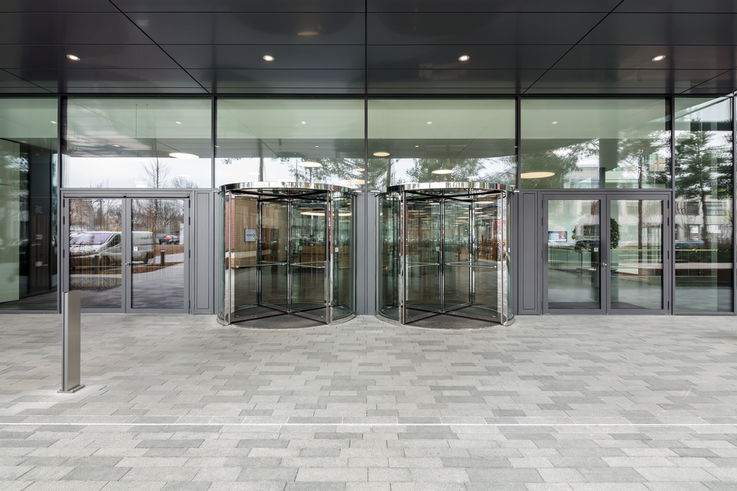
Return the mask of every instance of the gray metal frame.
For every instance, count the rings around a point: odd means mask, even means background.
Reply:
[[[224,311],[218,313],[219,321],[227,325],[234,323],[283,315],[294,315],[318,322],[329,324],[333,322],[334,297],[335,235],[335,214],[334,199],[347,197],[351,199],[352,221],[352,237],[351,246],[353,250],[351,256],[353,290],[350,308],[353,316],[356,308],[355,278],[356,266],[356,220],[355,216],[356,204],[356,193],[351,189],[334,185],[314,183],[280,182],[250,182],[246,183],[233,183],[220,186],[220,195],[226,204],[238,199],[257,200],[257,221],[258,225],[257,264],[248,266],[257,268],[257,305],[263,305],[273,311],[235,318],[234,292],[235,288],[231,252],[227,250],[225,259],[227,266],[224,275]],[[310,313],[321,309],[311,308],[296,310],[292,308],[293,295],[292,290],[293,271],[291,226],[294,201],[312,201],[324,203],[325,230],[324,285],[324,318]],[[287,268],[285,308],[264,302],[262,298],[262,270],[260,260],[262,221],[262,206],[264,197],[268,198],[267,202],[280,202],[285,204],[287,213],[287,260],[284,264]],[[224,224],[226,231],[230,224]]]
[[[120,199],[123,203],[122,218],[123,228],[121,235],[121,248],[123,255],[121,261],[122,271],[121,275],[122,287],[121,303],[120,308],[85,308],[85,312],[98,313],[115,313],[119,312],[132,313],[189,313],[191,309],[191,297],[190,278],[192,273],[191,244],[193,238],[191,222],[191,209],[192,197],[189,191],[163,190],[143,190],[136,192],[125,190],[73,189],[62,191],[60,204],[61,224],[61,234],[59,241],[61,247],[60,262],[60,268],[62,272],[59,283],[62,291],[69,291],[70,272],[69,263],[69,199]],[[128,266],[132,266],[130,241],[132,236],[131,201],[137,199],[179,199],[184,200],[184,219],[185,227],[184,254],[185,264],[183,269],[184,279],[184,294],[182,309],[149,309],[132,307],[133,275],[131,270]]]
[[[620,314],[624,315],[641,314],[668,314],[672,312],[673,298],[673,263],[672,236],[673,232],[672,217],[672,193],[668,190],[647,191],[643,190],[616,190],[593,189],[587,190],[544,192],[540,194],[541,210],[540,233],[541,253],[540,257],[542,277],[542,314]],[[556,309],[548,307],[548,250],[546,246],[548,239],[548,203],[552,200],[598,200],[600,204],[599,208],[600,226],[599,268],[600,280],[600,309]],[[611,307],[611,282],[610,233],[611,201],[618,200],[650,200],[661,201],[662,205],[663,284],[662,284],[661,309],[616,309]]]

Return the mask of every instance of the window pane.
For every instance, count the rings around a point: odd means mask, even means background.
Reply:
[[[324,183],[355,187],[364,184],[364,100],[319,100],[311,99],[268,100],[218,99],[217,122],[216,185],[238,182],[252,182],[275,181]]]
[[[64,186],[80,188],[96,187],[103,188],[211,188],[211,105],[209,99],[112,99],[104,98],[94,99],[70,98],[67,103],[67,129],[64,156]]]
[[[527,188],[667,188],[670,172],[670,139],[667,124],[665,99],[527,99],[521,102],[521,187]]]
[[[675,265],[675,310],[681,312],[719,312],[732,311],[732,283],[733,171],[731,105],[729,99],[705,99],[683,98],[675,101],[676,114],[675,127],[676,146]]]
[[[497,100],[369,100],[368,112],[369,130],[369,181],[372,188],[381,189],[391,185],[411,182],[474,181],[515,184],[515,103],[513,99]]]
[[[57,305],[57,242],[56,238],[57,188],[57,99],[11,99],[0,99],[0,309],[55,310]]]

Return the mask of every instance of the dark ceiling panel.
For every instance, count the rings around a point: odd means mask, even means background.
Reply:
[[[47,91],[38,86],[25,81],[13,74],[0,69],[0,92],[15,93],[39,93],[37,92],[47,93]]]
[[[6,13],[0,16],[0,44],[150,44],[150,40],[134,25],[119,13],[64,13],[60,14],[48,13]]]
[[[550,70],[525,92],[529,94],[542,93],[564,93],[568,94],[583,93],[632,93],[655,94],[680,93],[694,85],[705,81],[719,74],[719,70],[636,70],[583,69],[579,70]]]
[[[368,12],[609,12],[620,0],[521,0],[452,0],[368,0]]]
[[[718,46],[662,46],[658,45],[640,46],[612,45],[577,45],[554,67],[558,69],[610,68],[637,69],[719,69],[723,70],[737,66],[737,46],[722,45]],[[666,55],[665,59],[658,62],[653,62],[652,58],[659,55]]]
[[[605,18],[582,42],[582,44],[619,44],[642,45],[652,44],[673,45],[698,45],[737,44],[737,14],[715,14],[711,13],[689,14],[647,13],[613,13]]]
[[[113,0],[116,5],[126,12],[360,12],[364,12],[364,0],[358,0],[154,0]]]
[[[737,90],[737,71],[733,70],[728,70],[713,78],[691,88],[683,93],[688,94],[707,94],[711,95],[716,94],[727,94],[736,90]]]
[[[427,14],[386,13],[384,14],[368,14],[368,45],[460,44],[573,44],[601,19],[604,14],[598,13],[549,13],[543,14],[521,13]]]
[[[3,0],[0,3],[0,12],[115,12],[116,10],[112,4],[104,0]]]
[[[35,70],[42,69],[72,70],[98,68],[179,68],[157,45],[71,45],[65,46],[13,45],[0,45],[0,68],[25,69]],[[78,56],[82,59],[76,63],[66,59],[66,54],[73,54]]]
[[[186,68],[252,69],[269,70],[298,69],[341,69],[364,70],[364,47],[353,45],[283,45],[271,46],[249,45],[165,45],[161,47]],[[267,52],[276,58],[273,62],[267,63],[261,58]]]
[[[106,90],[121,92],[134,89],[139,90],[147,89],[152,92],[159,92],[163,93],[171,89],[186,90],[192,92],[205,92],[196,82],[181,69],[77,69],[65,71],[62,78],[56,70],[25,71],[21,72],[11,70],[11,72],[52,91],[69,92],[101,91]]]
[[[521,70],[511,69],[489,70],[439,70],[435,69],[415,70],[376,70],[368,71],[368,93],[424,93],[447,94],[460,93],[464,94],[473,93],[479,94],[486,93],[516,93],[528,86],[543,73],[543,70]]]
[[[547,68],[568,49],[568,45],[462,45],[458,46],[438,45],[404,45],[400,46],[368,46],[368,69],[384,68],[451,69],[473,70],[482,69],[515,68]],[[462,62],[457,59],[461,55],[468,55],[471,59],[467,62]]]
[[[339,13],[214,14],[210,13],[199,14],[185,13],[142,13],[130,15],[132,19],[159,44],[362,44],[364,40],[363,28],[364,24],[362,15]]]
[[[240,70],[236,69],[206,70],[193,69],[189,72],[202,84],[218,93],[334,93],[338,94],[351,93],[362,93],[364,89],[364,70]]]
[[[617,7],[617,12],[681,12],[686,13],[691,12],[695,13],[702,12],[728,12],[737,13],[737,3],[733,0],[632,0],[624,0],[621,6]]]

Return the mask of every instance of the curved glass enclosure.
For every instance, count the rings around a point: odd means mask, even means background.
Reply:
[[[328,323],[354,314],[354,223],[355,195],[349,189],[330,185],[298,183],[239,183],[225,185],[220,188],[223,222],[221,232],[223,236],[221,290],[219,318],[225,324],[290,314],[321,323]]]
[[[508,192],[503,185],[443,182],[439,183],[413,183],[390,187],[387,192],[379,195],[379,216],[378,305],[380,315],[401,323],[430,327],[471,327],[493,323],[507,324],[513,317],[509,309],[509,219]]]

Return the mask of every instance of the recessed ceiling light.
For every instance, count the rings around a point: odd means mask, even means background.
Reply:
[[[65,57],[71,61],[77,62],[81,60],[79,56],[70,53],[70,54],[65,55],[67,56]]]
[[[365,170],[365,168],[356,168],[355,171],[358,172],[364,172]]]
[[[555,173],[553,172],[540,171],[536,171],[534,172],[529,172],[523,173],[519,176],[523,179],[534,179],[551,177],[555,175]]]
[[[373,156],[378,157],[386,157],[390,156],[390,153],[385,151],[378,151],[373,153]]]
[[[120,146],[121,145],[117,144],[112,145],[117,148],[120,148]]]
[[[325,216],[325,212],[323,211],[301,211],[300,214],[306,216]]]
[[[416,145],[413,147],[418,148],[420,147],[420,145]]]
[[[302,125],[306,125],[308,123],[304,120],[302,120],[301,123]]]
[[[182,125],[182,122],[180,121],[175,121],[175,124],[178,125]]]
[[[271,62],[275,60],[274,56],[273,56],[269,54],[265,54],[263,57],[263,60],[267,62]]]
[[[171,152],[173,153],[169,153],[169,156],[174,158],[181,159],[199,159],[199,156],[195,154],[182,152]]]
[[[451,174],[453,171],[450,169],[440,169],[432,171],[433,174],[437,174],[442,175]]]
[[[57,123],[56,121],[52,120],[49,122],[54,125],[58,124]]]
[[[658,55],[652,58],[653,63],[654,62],[664,61],[663,60],[667,57],[664,55]]]
[[[320,148],[319,145],[315,145],[314,148]]]
[[[466,62],[470,60],[470,56],[466,54],[464,54],[458,57],[458,61],[462,62]]]
[[[297,32],[297,35],[301,37],[308,37],[315,36],[319,35],[319,32],[315,30],[305,30]]]
[[[432,125],[432,121],[426,121],[427,126],[428,125]]]
[[[558,123],[558,121],[556,120],[554,121],[552,121],[551,124],[553,125],[557,125]]]
[[[317,168],[322,167],[322,164],[318,162],[305,161],[303,162],[299,162],[298,165],[299,165],[306,168]]]

